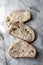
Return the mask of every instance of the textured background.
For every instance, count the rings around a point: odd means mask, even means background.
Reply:
[[[5,46],[5,54],[6,54],[5,56],[6,56],[6,60],[4,61],[6,64],[5,64],[2,62],[3,64],[1,64],[1,61],[0,61],[0,65],[43,65],[43,0],[0,0],[0,30],[3,33],[3,36],[4,36],[4,43],[2,42],[4,44],[4,46],[0,45],[0,48],[1,46],[4,47]],[[8,12],[12,11],[12,10],[17,10],[17,9],[25,9],[31,11],[32,14],[32,16],[33,17],[31,21],[26,23],[28,25],[32,27],[35,29],[35,32],[36,32],[36,40],[32,44],[34,44],[37,47],[37,52],[39,52],[37,53],[37,58],[36,59],[27,59],[27,58],[23,58],[23,59],[14,59],[10,57],[7,52],[10,45],[11,45],[11,42],[19,41],[19,39],[18,38],[14,38],[8,34],[7,27],[5,22],[5,18]],[[0,58],[2,58],[3,57],[4,60],[4,54],[3,55],[0,55]],[[1,25],[3,26],[1,27]],[[1,54],[1,52],[0,53]],[[4,52],[4,51],[3,51]],[[1,59],[0,59],[1,60]],[[3,61],[3,60],[2,61]],[[7,62],[7,63],[6,63]]]

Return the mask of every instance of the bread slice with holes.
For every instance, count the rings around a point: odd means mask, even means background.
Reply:
[[[12,44],[8,50],[9,55],[13,58],[24,58],[22,57],[29,58],[35,58],[36,54],[36,49],[32,44],[28,44],[28,42],[21,40],[23,41],[15,42],[13,44],[13,46]]]
[[[9,34],[15,37],[16,37],[20,38],[29,42],[32,42],[35,38],[35,33],[33,29],[29,26],[28,26],[23,23],[15,22],[17,23],[14,23],[8,28]]]
[[[17,21],[21,22],[25,22],[31,19],[31,13],[29,11],[25,10],[15,10],[17,11],[13,11],[7,15],[6,20],[7,26],[9,27],[12,23],[13,22],[17,22]]]

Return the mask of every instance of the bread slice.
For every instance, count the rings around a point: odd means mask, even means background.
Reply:
[[[35,33],[31,27],[26,25],[23,23],[15,22],[17,23],[13,23],[8,29],[10,35],[20,38],[29,42],[32,42],[35,38]]]
[[[16,21],[22,22],[26,22],[26,21],[31,19],[31,13],[29,11],[25,10],[15,10],[17,11],[13,11],[7,15],[6,20],[6,22],[9,28],[10,24],[12,24],[12,22],[18,22]]]
[[[36,49],[32,44],[28,44],[28,42],[21,40],[23,41],[15,42],[13,44],[13,46],[12,44],[8,50],[9,55],[14,58],[24,58],[22,57],[29,58],[35,58],[36,54]]]

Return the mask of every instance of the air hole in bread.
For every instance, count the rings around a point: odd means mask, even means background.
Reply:
[[[17,28],[12,28],[13,31],[17,30]]]
[[[29,31],[27,31],[27,29],[24,30],[28,32],[26,33],[29,33]]]
[[[29,31],[26,32],[29,33]]]
[[[16,52],[15,50],[14,52]]]
[[[21,51],[24,52],[24,50]]]
[[[27,29],[24,30],[27,31]]]
[[[30,51],[29,53],[31,53]]]
[[[17,21],[17,25],[19,29],[20,28],[19,23],[19,21]]]
[[[9,16],[7,19],[7,22],[11,21],[10,20]]]
[[[13,54],[17,52],[15,51],[13,51]]]
[[[35,53],[33,52],[35,51],[31,50],[32,53]]]

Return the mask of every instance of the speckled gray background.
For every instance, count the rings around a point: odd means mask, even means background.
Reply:
[[[7,64],[6,65],[43,65],[43,0],[0,0],[0,22],[2,25],[3,27],[4,25],[5,33],[3,34],[4,38],[5,46],[6,53],[4,54],[6,54],[6,58]],[[32,15],[32,17],[33,17],[31,21],[26,23],[28,25],[34,28],[34,29],[36,33],[36,40],[31,44],[34,44],[37,48],[37,53],[38,51],[37,56],[35,59],[29,59],[25,58],[19,59],[14,59],[9,56],[7,52],[9,47],[11,44],[11,42],[19,41],[19,39],[14,37],[14,38],[8,34],[7,27],[5,22],[5,18],[8,12],[12,11],[13,10],[17,10],[18,9],[25,9],[31,11]],[[6,64],[2,64],[3,65],[4,65]],[[1,65],[1,64],[0,64],[0,65]]]

